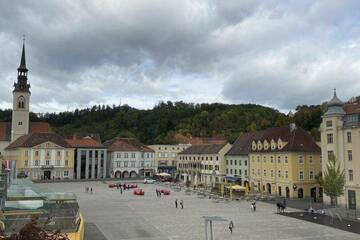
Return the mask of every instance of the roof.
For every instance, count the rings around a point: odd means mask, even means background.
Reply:
[[[334,93],[333,97],[327,104],[328,107],[335,106],[342,106],[345,104],[337,97],[336,93],[336,89],[334,89]]]
[[[9,122],[0,122],[0,141],[11,141],[11,123]]]
[[[175,135],[175,139],[178,143],[183,144],[199,145],[204,144],[223,144],[227,143],[227,142],[226,138],[222,136],[204,137],[193,137],[190,135],[185,135],[178,133],[176,134]]]
[[[86,138],[78,139],[66,139],[66,142],[72,146],[72,147],[77,148],[106,148],[101,143],[90,137],[84,137]]]
[[[351,102],[353,103],[346,103],[343,108],[347,115],[348,114],[353,114],[360,113],[360,103],[356,102]]]
[[[5,150],[9,150],[14,149],[21,147],[33,147],[46,142],[51,142],[62,147],[67,148],[71,148],[72,146],[65,141],[62,137],[57,134],[53,133],[30,133],[32,134],[25,135],[20,137],[10,144]]]
[[[131,152],[132,151],[149,152],[153,152],[155,151],[146,146],[136,139],[132,138],[114,138],[112,139],[107,141],[102,144],[106,147],[107,147],[108,151],[113,151],[111,152],[118,151],[127,151]]]
[[[221,150],[227,144],[203,144],[201,145],[193,145],[179,153],[180,154],[184,155],[187,154],[218,154]]]
[[[53,131],[51,129],[49,123],[45,122],[30,122],[30,133],[49,133]]]
[[[336,94],[336,90],[334,88],[334,93],[333,97],[327,104],[327,111],[325,112],[325,116],[332,115],[336,115],[340,114],[341,115],[345,114],[345,111],[343,109],[344,103],[338,98]]]
[[[288,125],[285,126],[270,128],[262,131],[258,131],[253,133],[252,141],[262,141],[266,140],[270,143],[272,139],[276,142],[279,138],[282,141],[288,143],[281,149],[276,148],[276,151],[287,152],[321,152],[320,147],[316,143],[312,136],[310,134],[300,127],[296,127],[295,125],[291,126],[291,123],[289,127]],[[261,152],[267,152],[275,151],[270,148],[267,150],[261,150]],[[249,150],[253,153],[255,151]],[[260,150],[256,150],[256,152]]]
[[[25,42],[23,43],[22,52],[21,59],[19,67],[19,69],[22,69],[27,70],[26,65],[25,50]]]
[[[247,132],[249,133],[242,133],[236,140],[233,144],[231,148],[225,155],[247,155],[251,149],[252,142],[253,136],[254,138],[255,133]]]
[[[30,133],[47,133],[52,132],[50,126],[47,122],[30,122]],[[0,122],[0,141],[11,141],[11,122]]]

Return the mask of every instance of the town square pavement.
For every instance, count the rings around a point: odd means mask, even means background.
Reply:
[[[257,212],[251,212],[249,203],[245,201],[241,202],[235,201],[228,203],[223,202],[217,203],[209,199],[200,199],[195,195],[186,195],[182,192],[171,192],[171,196],[156,197],[155,188],[166,188],[161,186],[139,184],[145,191],[145,196],[135,196],[131,191],[127,191],[122,194],[116,188],[108,189],[108,182],[94,182],[45,183],[37,184],[42,188],[54,191],[61,191],[72,192],[76,194],[86,223],[86,240],[166,240],[193,240],[204,239],[204,223],[203,216],[220,216],[234,222],[234,232],[230,234],[228,228],[228,222],[218,222],[214,224],[215,239],[274,240],[280,239],[287,240],[333,240],[337,239],[346,240],[356,240],[360,239],[359,235],[304,221],[275,214],[276,210],[273,204],[257,202]],[[174,199],[184,200],[184,209],[175,209]],[[94,194],[85,193],[85,186],[93,188]]]

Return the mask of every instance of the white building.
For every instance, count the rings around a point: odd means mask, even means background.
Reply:
[[[129,138],[114,138],[114,139],[107,141],[103,144],[108,150],[108,156],[110,164],[109,172],[111,177],[120,178],[132,178],[140,176],[153,176],[156,170],[155,161],[154,159],[155,155],[154,151],[141,143],[135,139]]]

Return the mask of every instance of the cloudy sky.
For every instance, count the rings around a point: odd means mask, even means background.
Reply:
[[[345,100],[360,93],[360,1],[318,0],[277,1],[235,0],[91,0],[75,1],[71,0],[33,1],[0,1],[0,108],[10,108],[12,99],[11,92],[21,54],[22,35],[26,34],[27,65],[30,70],[29,77],[32,88],[31,107],[34,112],[61,111],[90,106],[94,104],[127,104],[140,108],[150,108],[161,100],[196,102],[255,103],[276,107],[284,111],[295,108],[298,104],[317,104],[331,97],[332,89],[336,87],[340,98]]]

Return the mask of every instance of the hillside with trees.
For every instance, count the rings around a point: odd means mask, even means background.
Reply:
[[[299,106],[295,114],[290,116],[284,114],[275,109],[253,104],[223,104],[219,103],[205,104],[198,104],[179,102],[161,102],[150,110],[144,110],[133,108],[127,105],[119,106],[95,106],[89,108],[67,112],[42,114],[37,116],[32,113],[30,117],[32,121],[47,121],[55,131],[62,135],[67,135],[75,132],[82,133],[99,133],[102,139],[105,140],[118,136],[125,137],[136,137],[146,144],[161,143],[174,143],[174,134],[179,133],[196,137],[225,136],[230,142],[234,141],[240,132],[254,131],[287,124],[293,122],[307,130],[312,132],[313,136],[318,137],[318,128],[321,121],[321,116],[324,109],[320,106]],[[11,110],[0,110],[0,121],[9,121],[11,118]]]

